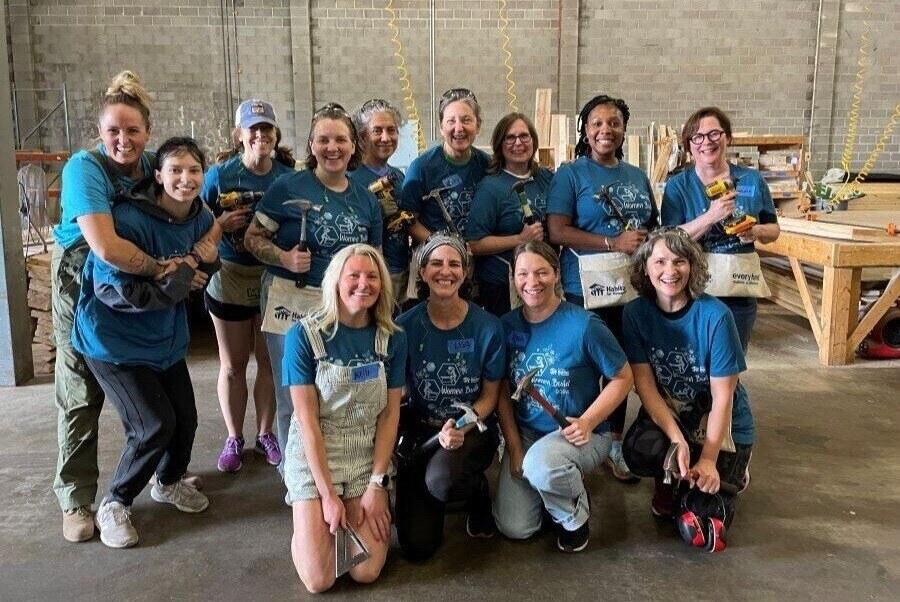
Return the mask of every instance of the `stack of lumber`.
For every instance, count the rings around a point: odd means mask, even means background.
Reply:
[[[552,90],[548,88],[540,88],[536,89],[535,115],[534,122],[539,144],[538,153],[538,161],[540,165],[555,170],[564,162],[574,160],[574,146],[569,144],[570,134],[574,125],[569,116],[564,114],[551,114],[552,106]]]
[[[890,242],[898,240],[896,235],[889,234],[889,227],[891,223],[896,225],[900,219],[900,212],[894,211],[842,211],[829,214],[821,213],[811,214],[812,220],[799,218],[779,217],[778,222],[782,231],[836,239],[860,242]]]
[[[33,330],[32,351],[35,374],[52,374],[54,369],[56,350],[53,338],[51,303],[51,260],[49,252],[29,256],[26,261],[28,288],[27,296]]]

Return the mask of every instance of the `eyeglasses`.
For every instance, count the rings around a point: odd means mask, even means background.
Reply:
[[[530,133],[526,132],[519,134],[509,134],[503,137],[504,143],[509,146],[513,146],[517,141],[523,143],[521,144],[526,144],[532,142],[532,137]]]
[[[440,100],[443,102],[451,102],[466,98],[470,99],[476,103],[478,102],[476,97],[472,91],[466,88],[452,88],[443,93]]]
[[[374,98],[368,100],[364,102],[360,110],[361,112],[370,109],[376,108],[380,109],[383,108],[387,108],[389,105],[388,101],[380,98]]]
[[[315,119],[324,116],[336,116],[349,118],[349,115],[342,105],[335,103],[327,103],[313,113],[313,119]]]
[[[725,132],[722,130],[713,130],[706,133],[697,133],[689,138],[690,142],[698,146],[702,144],[706,137],[711,142],[715,142],[719,140]]]

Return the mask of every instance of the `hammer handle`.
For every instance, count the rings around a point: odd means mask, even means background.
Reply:
[[[560,427],[565,428],[572,424],[552,406],[542,395],[536,388],[532,386],[526,391],[533,399],[539,403],[542,407],[557,423]]]

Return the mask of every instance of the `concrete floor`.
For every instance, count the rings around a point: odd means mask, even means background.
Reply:
[[[549,532],[527,542],[467,539],[461,514],[448,517],[445,543],[435,559],[419,566],[402,560],[395,545],[381,580],[368,587],[340,581],[327,598],[381,600],[672,599],[791,599],[844,600],[897,599],[900,588],[900,472],[897,434],[900,362],[865,362],[849,367],[825,369],[818,364],[811,333],[799,318],[782,315],[769,307],[757,321],[745,379],[758,424],[758,441],[752,465],[753,482],[740,501],[726,552],[715,556],[686,547],[673,531],[657,526],[647,511],[652,482],[625,487],[603,472],[588,477],[593,500],[592,536],[588,551],[577,555],[557,554]],[[131,550],[109,550],[96,539],[80,545],[62,540],[60,512],[50,490],[55,459],[55,417],[48,380],[0,393],[0,600],[217,600],[310,598],[294,574],[289,553],[291,517],[274,470],[249,451],[242,471],[234,476],[218,473],[214,467],[224,433],[215,394],[217,360],[209,331],[197,333],[190,364],[201,417],[191,468],[204,476],[211,506],[203,515],[189,516],[151,501],[146,490],[134,504],[134,520],[142,541]],[[113,410],[102,416],[101,451],[101,492],[121,450],[121,426]]]

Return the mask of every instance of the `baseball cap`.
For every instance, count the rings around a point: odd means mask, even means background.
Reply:
[[[252,99],[242,102],[239,106],[235,115],[235,125],[244,128],[248,128],[260,123],[267,123],[277,127],[276,116],[272,105],[259,99]]]

